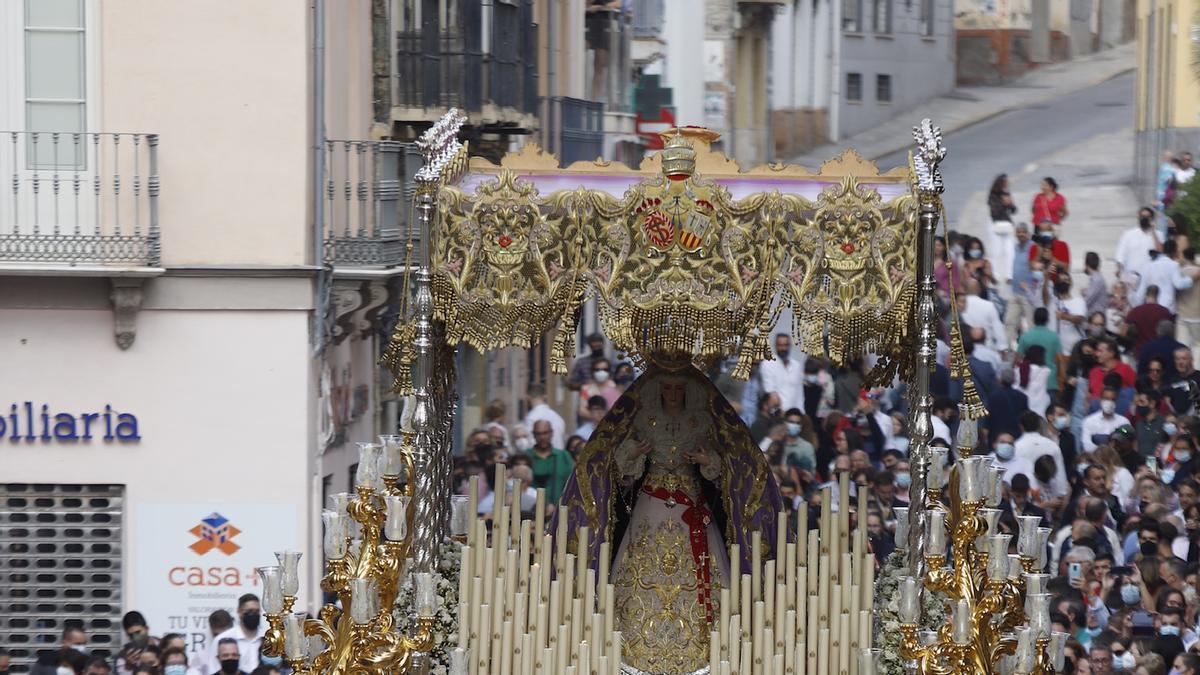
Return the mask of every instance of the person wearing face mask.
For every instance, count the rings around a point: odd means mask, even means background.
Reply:
[[[602,396],[594,395],[587,402],[587,408],[586,421],[575,429],[575,434],[585,441],[589,440],[596,427],[603,419],[607,411],[609,406],[607,402]]]
[[[787,411],[785,415],[786,435],[784,441],[784,452],[788,465],[803,471],[814,471],[816,464],[814,438],[810,424],[799,409],[793,408]]]
[[[1121,235],[1114,253],[1114,258],[1117,265],[1117,276],[1123,280],[1136,279],[1145,265],[1149,263],[1150,259],[1149,251],[1158,249],[1160,243],[1153,229],[1153,210],[1148,207],[1142,207],[1138,214],[1138,224]]]
[[[594,360],[605,358],[605,337],[599,333],[592,333],[586,337],[587,351],[582,350],[573,363],[567,379],[567,388],[574,391],[580,390],[591,378],[594,368]]]
[[[1109,436],[1119,427],[1130,424],[1129,420],[1123,416],[1116,413],[1117,390],[1107,386],[1102,392],[1098,411],[1084,418],[1082,425],[1081,438],[1083,451],[1087,453],[1094,451],[1099,444],[1107,442]]]
[[[290,668],[284,661],[282,656],[270,656],[262,653],[260,648],[259,662],[260,666],[253,672],[260,672],[264,669],[269,669],[281,675],[286,675],[292,672]],[[165,673],[162,675],[169,675]]]
[[[611,407],[621,395],[621,390],[611,379],[612,369],[611,364],[606,358],[598,358],[593,360],[593,364],[589,379],[580,390],[577,414],[581,420],[586,420],[589,416],[588,406],[591,398],[599,396],[606,402],[606,409]]]
[[[217,640],[217,668],[211,675],[245,675],[254,669],[244,670],[241,665],[245,660],[246,654],[240,651],[240,640],[235,637],[222,637]],[[250,655],[257,668],[258,662],[258,646]]]
[[[89,652],[87,635],[83,628],[76,623],[70,623],[63,629],[60,646],[56,649],[39,652],[37,660],[30,670],[30,675],[55,675],[63,654],[69,651],[74,651],[86,658]]]
[[[260,648],[267,624],[262,620],[260,600],[255,594],[244,594],[239,598],[237,608],[237,624],[215,638],[218,649],[214,654],[216,658],[208,664],[211,673],[222,672],[226,675],[236,675],[239,669],[244,673],[249,673],[257,667]],[[221,655],[227,647],[226,640],[231,640],[235,651],[241,661],[230,670],[223,660],[229,657]]]
[[[1001,432],[994,436],[992,445],[994,464],[1004,468],[1004,483],[1010,483],[1015,475],[1020,474],[1027,476],[1033,474],[1033,467],[1030,461],[1022,457],[1018,457],[1016,453],[1013,435],[1007,432]]]
[[[1059,337],[1063,353],[1070,353],[1075,344],[1085,337],[1085,322],[1087,311],[1086,303],[1082,297],[1072,295],[1070,276],[1064,274],[1054,281],[1053,288],[1054,296],[1048,303],[1048,307],[1051,311],[1051,320],[1054,324],[1054,329]]]
[[[1110,648],[1112,656],[1112,671],[1116,673],[1132,673],[1136,665],[1136,656],[1133,652],[1123,640],[1118,639],[1112,642]]]
[[[1182,610],[1177,608],[1168,608],[1159,614],[1157,620],[1158,625],[1157,629],[1158,635],[1154,642],[1153,652],[1162,655],[1166,662],[1172,662],[1179,654],[1184,652],[1184,646],[1182,636],[1182,631],[1184,627],[1183,614]]]
[[[836,408],[834,381],[827,371],[823,369],[821,360],[814,358],[807,358],[804,365],[804,381],[803,388],[805,405],[802,411],[811,419],[822,419]]]
[[[1174,440],[1170,452],[1163,462],[1161,477],[1164,483],[1174,488],[1186,480],[1192,478],[1197,464],[1195,442],[1192,436],[1188,434],[1179,434]]]
[[[1156,452],[1164,430],[1165,422],[1159,411],[1161,397],[1156,391],[1139,390],[1134,396],[1134,416],[1133,420],[1136,439],[1136,448],[1142,460],[1154,456]]]
[[[1200,675],[1200,656],[1192,653],[1181,653],[1176,656],[1172,664],[1172,668],[1167,675]]]
[[[1174,336],[1175,324],[1169,320],[1161,320],[1156,327],[1156,337],[1142,344],[1138,351],[1137,374],[1140,378],[1148,374],[1148,369],[1152,360],[1173,361],[1173,355],[1177,349],[1187,349],[1187,346],[1177,341]],[[1174,375],[1173,368],[1170,374]]]
[[[793,408],[805,410],[804,374],[806,355],[793,349],[791,338],[787,333],[779,333],[774,336],[775,359],[763,361],[760,365],[760,374],[763,391],[778,393],[781,409],[786,410]]]
[[[185,651],[177,647],[172,647],[165,650],[162,655],[162,675],[189,675],[188,659]]]
[[[124,646],[116,659],[116,666],[117,672],[123,675],[129,675],[135,665],[139,662],[141,653],[149,646],[159,646],[159,640],[150,634],[145,618],[139,611],[129,611],[122,617],[122,626],[129,640]]]

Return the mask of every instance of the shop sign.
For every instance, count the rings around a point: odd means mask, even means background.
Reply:
[[[13,442],[58,441],[69,442],[101,439],[105,441],[134,442],[141,440],[137,418],[134,414],[116,411],[107,403],[102,411],[77,413],[51,409],[48,404],[36,404],[30,400],[22,403],[12,403],[6,416],[0,414],[0,439],[6,438]]]
[[[294,506],[283,504],[231,504],[214,502],[206,504],[142,504],[137,510],[135,544],[137,565],[132,576],[136,589],[133,608],[141,611],[155,634],[178,633],[184,635],[189,656],[204,653],[211,636],[208,626],[208,615],[221,608],[236,616],[237,599],[246,592],[261,596],[255,567],[276,564],[275,551],[297,549],[296,524],[297,513]]]

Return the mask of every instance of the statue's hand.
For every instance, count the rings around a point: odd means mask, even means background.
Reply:
[[[710,461],[708,454],[701,449],[697,449],[692,451],[685,451],[683,454],[684,459],[699,466],[707,466]]]
[[[651,444],[645,440],[637,441],[634,454],[635,457],[647,455],[651,452],[652,448]]]

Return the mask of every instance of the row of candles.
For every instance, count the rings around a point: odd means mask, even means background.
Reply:
[[[483,518],[451,529],[466,532],[459,578],[459,633],[451,657],[450,675],[528,674],[546,672],[598,675],[617,675],[621,666],[621,632],[615,629],[614,592],[610,578],[611,542],[601,542],[595,566],[589,556],[590,531],[584,526],[570,538],[563,517],[553,538],[545,532],[544,492],[539,489],[533,521],[521,521],[519,511],[497,497],[493,506],[491,543]],[[868,551],[865,526],[851,531],[849,517],[849,484],[842,474],[836,513],[829,488],[824,489],[819,526],[809,530],[807,509],[799,511],[793,535],[785,513],[777,521],[773,559],[765,560],[761,532],[752,534],[750,574],[732,574],[728,587],[720,590],[720,616],[710,633],[709,672],[727,675],[789,675],[796,674],[875,675],[879,650],[873,648],[874,556]],[[469,496],[454,499],[451,522],[461,523],[475,513],[477,486],[473,478]],[[865,517],[867,491],[858,489],[859,515]],[[741,560],[738,543],[729,549],[730,561]],[[496,485],[504,485],[504,466],[497,465]]]
[[[720,618],[710,637],[709,672],[722,675],[875,675],[880,651],[872,647],[874,636],[873,604],[875,557],[867,548],[865,522],[867,489],[859,486],[857,496],[859,526],[851,531],[848,475],[840,475],[837,510],[833,511],[832,488],[823,488],[818,528],[809,529],[807,508],[797,512],[794,535],[789,542],[791,524],[786,513],[777,514],[773,559],[764,561],[760,533],[752,533],[751,574],[732,575],[729,588],[720,589]],[[729,560],[740,560],[737,544],[730,546]]]
[[[1011,636],[1016,642],[1015,653],[1002,655],[998,666],[1003,675],[1037,672],[1039,648],[1047,648],[1054,671],[1062,670],[1068,633],[1051,631],[1050,610],[1051,594],[1046,591],[1050,574],[1042,573],[1047,563],[1047,546],[1052,529],[1040,526],[1040,516],[1018,516],[1017,554],[1009,554],[1012,535],[997,532],[1001,511],[998,507],[1002,497],[1004,469],[991,463],[988,457],[972,456],[960,459],[957,465],[958,491],[963,503],[960,507],[964,516],[983,518],[986,528],[974,541],[974,551],[962,551],[953,557],[961,565],[980,558],[973,552],[986,553],[986,592],[1002,593],[1007,581],[1010,587],[1023,588],[1025,600],[1022,608],[1026,624],[1016,628]],[[978,634],[973,622],[979,620],[970,601],[961,598],[949,601],[950,640],[961,648],[972,645]],[[930,507],[926,512],[925,561],[935,564],[945,561],[948,511]],[[902,624],[917,625],[921,619],[920,594],[922,581],[910,576],[901,579],[899,613]],[[929,476],[930,493],[939,495],[945,477],[943,471],[947,450],[934,447]],[[908,508],[897,508],[896,544],[899,549],[905,549],[908,539]],[[936,644],[939,639],[937,631],[920,631],[919,640],[922,645]]]

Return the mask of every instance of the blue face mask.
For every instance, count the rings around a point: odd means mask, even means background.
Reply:
[[[260,656],[260,664],[274,667],[275,666],[279,666],[282,662],[282,656],[269,656],[264,654]]]
[[[907,457],[910,442],[909,438],[904,436],[899,436],[893,439],[893,447]]]
[[[1054,427],[1060,431],[1064,429],[1068,426],[1070,421],[1068,417],[1064,415],[1060,415],[1054,419]]]
[[[802,426],[800,423],[790,422],[786,422],[787,431],[787,435],[795,437],[799,436],[802,430]]]
[[[907,490],[911,484],[911,476],[909,472],[901,472],[895,475],[895,484],[900,489]]]
[[[1176,450],[1174,454],[1175,459],[1181,463],[1189,461],[1191,457],[1191,451],[1182,451]]]
[[[1175,423],[1171,422],[1168,422],[1163,424],[1163,432],[1169,436],[1173,436],[1177,433],[1178,429]]]
[[[186,675],[187,667],[182,664],[172,664],[164,667],[163,671],[164,675]]]
[[[1040,283],[1044,280],[1044,272],[1041,270],[1034,270],[1030,273],[1032,277],[1035,282]]]
[[[1000,460],[1005,461],[1012,459],[1015,453],[1015,446],[1011,443],[997,443],[995,450],[995,454]]]
[[[1138,586],[1133,584],[1127,584],[1122,586],[1120,592],[1122,600],[1126,605],[1136,605],[1140,599],[1140,590]]]
[[[1161,636],[1177,636],[1180,634],[1180,630],[1178,626],[1170,625],[1162,625],[1159,631]]]

